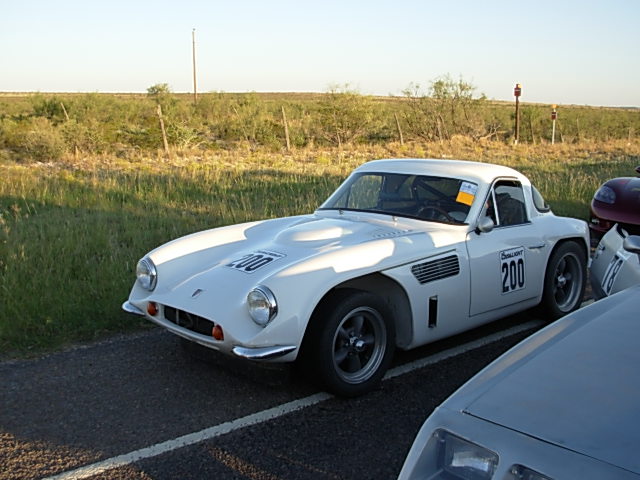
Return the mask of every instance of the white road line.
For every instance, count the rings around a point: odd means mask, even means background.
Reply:
[[[533,320],[531,321],[517,325],[506,330],[503,330],[487,336],[449,349],[398,367],[388,371],[384,378],[385,379],[393,378],[441,361],[484,346],[504,338],[541,326],[545,323],[541,320]]]
[[[333,397],[329,394],[321,392],[301,399],[290,402],[228,422],[157,444],[70,471],[46,478],[45,480],[77,480],[100,474],[112,469],[128,465],[144,459],[149,458],[226,434],[245,427],[261,423],[310,406]]]
[[[293,401],[234,420],[193,433],[114,457],[89,465],[48,477],[42,480],[79,480],[103,473],[109,470],[132,464],[138,461],[160,455],[177,449],[204,441],[253,425],[277,418],[322,402],[334,397],[327,393],[322,392],[297,400]],[[502,339],[542,325],[543,321],[531,321],[438,353],[395,368],[386,373],[384,380],[393,378],[441,361],[481,347]]]

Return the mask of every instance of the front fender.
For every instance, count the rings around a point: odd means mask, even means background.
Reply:
[[[270,330],[286,337],[287,341],[294,341],[297,345],[301,343],[309,321],[317,306],[328,293],[337,286],[366,276],[413,263],[418,260],[438,254],[442,251],[451,249],[450,245],[435,247],[432,238],[424,234],[417,234],[396,238],[378,240],[341,248],[321,254],[285,268],[264,280],[264,284],[270,288],[278,300],[279,314],[265,330]]]

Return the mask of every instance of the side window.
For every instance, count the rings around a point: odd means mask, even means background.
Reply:
[[[532,186],[532,191],[533,201],[534,205],[539,212],[544,213],[549,212],[550,208],[544,199],[541,194],[536,188]]]
[[[523,190],[521,185],[518,181],[502,180],[495,183],[488,200],[486,208],[486,215],[490,216],[498,227],[524,224],[528,222]]]

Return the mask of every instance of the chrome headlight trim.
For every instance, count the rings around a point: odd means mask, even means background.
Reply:
[[[136,268],[136,274],[137,280],[141,287],[149,291],[153,291],[157,283],[157,270],[155,265],[151,259],[147,257],[145,257],[138,262]]]
[[[267,286],[259,285],[249,292],[247,296],[247,304],[250,317],[256,324],[262,327],[266,327],[275,317],[278,311],[277,302],[273,293]]]

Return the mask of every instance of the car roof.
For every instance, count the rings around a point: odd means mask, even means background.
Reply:
[[[459,394],[452,396],[449,407],[560,446],[636,472],[640,472],[640,459],[635,452],[640,442],[640,350],[640,324],[637,313],[640,308],[640,284],[575,312],[547,327],[509,351],[459,390]]]
[[[396,159],[391,158],[371,161],[364,164],[357,168],[355,172],[386,172],[425,175],[432,175],[467,179],[490,184],[496,177],[515,177],[524,183],[528,183],[526,177],[519,172],[509,167],[481,162],[447,159],[422,159],[418,158]]]

